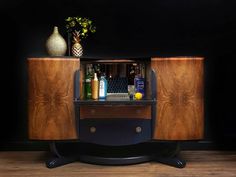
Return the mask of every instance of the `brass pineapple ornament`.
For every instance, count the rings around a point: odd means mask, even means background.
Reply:
[[[83,54],[83,49],[80,43],[80,32],[75,30],[73,33],[73,42],[74,44],[72,46],[72,55],[76,57],[81,57]]]

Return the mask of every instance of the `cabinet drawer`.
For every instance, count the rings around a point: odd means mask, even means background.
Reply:
[[[151,120],[143,119],[84,119],[80,121],[79,129],[80,139],[80,140],[84,142],[90,143],[101,144],[99,145],[119,146],[130,145],[145,142],[151,140]]]
[[[128,105],[130,106],[125,105],[119,106],[121,105],[105,105],[99,106],[95,105],[97,106],[80,106],[80,119],[93,118],[134,118],[147,119],[151,119],[151,106],[135,105]]]

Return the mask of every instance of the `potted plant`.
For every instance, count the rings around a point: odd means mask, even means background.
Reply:
[[[70,43],[71,37],[72,35],[73,43],[73,44],[71,48],[72,55],[78,57],[82,56],[83,52],[82,46],[81,46],[80,42],[81,40],[86,38],[90,33],[94,33],[96,32],[96,28],[93,24],[93,21],[88,18],[76,16],[74,17],[68,17],[65,19],[67,32],[68,32],[68,38],[69,54],[70,56]]]

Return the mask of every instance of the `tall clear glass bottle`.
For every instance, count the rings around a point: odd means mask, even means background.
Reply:
[[[105,99],[107,95],[107,81],[105,77],[105,74],[103,74],[100,79],[99,82],[99,99]]]

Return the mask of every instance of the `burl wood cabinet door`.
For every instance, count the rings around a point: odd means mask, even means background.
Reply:
[[[28,111],[29,133],[29,138],[37,140],[58,140],[75,139],[77,138],[75,116],[73,100],[74,96],[74,77],[75,71],[79,69],[80,65],[79,59],[61,58],[28,58]]]
[[[155,71],[157,78],[157,113],[155,125],[155,131],[153,139],[164,140],[195,140],[203,138],[204,128],[204,105],[203,92],[204,86],[203,82],[204,74],[204,67],[203,58],[195,58],[184,57],[180,58],[152,58],[151,63],[151,68]]]

